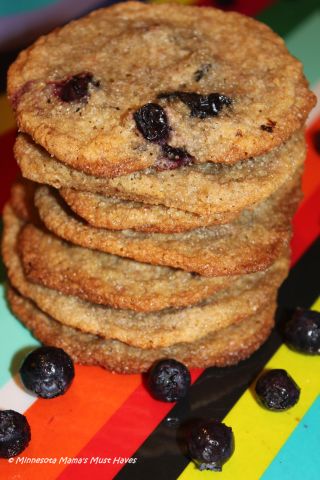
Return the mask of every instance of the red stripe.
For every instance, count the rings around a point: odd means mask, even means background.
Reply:
[[[229,10],[236,11],[243,14],[251,16],[255,16],[263,10],[275,3],[275,0],[236,0],[229,5],[231,6],[224,6],[222,2],[211,0],[196,0],[196,4],[199,6],[213,7],[221,8],[225,10]]]
[[[25,413],[32,429],[32,440],[27,448],[19,457],[44,458],[56,458],[56,463],[16,463],[0,462],[0,478],[10,480],[54,480],[66,467],[65,459],[74,457],[84,445],[86,445],[114,413],[121,410],[122,405],[141,383],[141,375],[117,375],[98,367],[76,365],[75,379],[71,388],[65,395],[49,400],[38,399]]]
[[[291,243],[292,253],[292,265],[297,261],[320,234],[320,186],[309,198],[308,198],[303,202],[296,214],[293,221],[293,227],[294,235]]]
[[[0,200],[0,212],[2,212],[3,205],[9,197],[10,191],[11,186],[19,171],[18,167],[13,155],[13,147],[16,135],[16,129],[10,130],[0,136],[1,154],[1,177]]]
[[[120,463],[112,463],[113,459],[122,458],[131,458],[134,453],[172,408],[174,404],[157,401],[152,398],[144,386],[141,384],[103,426],[100,430],[77,455],[78,458],[88,458],[88,462],[84,464],[71,464],[58,476],[59,480],[77,480],[80,478],[93,478],[96,480],[104,480],[107,478],[113,478],[116,473],[125,465]],[[99,457],[102,458],[111,458],[110,463],[98,464],[90,463],[90,459]],[[191,373],[192,377],[192,383],[198,378],[203,371],[202,369],[192,369]],[[105,476],[107,471],[108,477]]]
[[[302,188],[305,196],[307,197],[311,194],[319,187],[320,181],[320,151],[316,149],[315,140],[315,135],[320,133],[320,116],[315,119],[315,121],[311,124],[306,133],[306,138],[308,146],[307,155],[302,183]]]
[[[294,217],[293,222],[293,238],[291,243],[292,255],[292,265],[299,259],[320,233],[320,152],[316,150],[314,139],[315,133],[320,131],[320,118],[318,116],[306,132],[307,147],[307,155],[302,182],[302,188],[305,197]]]

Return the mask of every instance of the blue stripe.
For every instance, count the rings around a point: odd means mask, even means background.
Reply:
[[[39,344],[30,333],[10,312],[4,295],[5,289],[3,285],[0,285],[0,311],[1,333],[0,364],[0,387],[10,380],[14,373],[16,373],[22,360],[29,349]]]
[[[315,480],[320,478],[320,395],[301,420],[287,441],[283,446],[261,478],[261,480]],[[320,371],[319,373],[319,386],[320,384]]]

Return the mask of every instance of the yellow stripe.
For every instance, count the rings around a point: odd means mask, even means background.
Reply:
[[[221,480],[233,480],[240,477],[249,480],[258,480],[281,448],[320,392],[319,382],[320,356],[310,356],[293,352],[283,344],[264,368],[268,369],[277,368],[285,368],[301,388],[301,395],[298,404],[286,412],[270,412],[260,406],[253,397],[251,388],[247,390],[224,419],[225,423],[233,428],[235,439],[235,451],[232,457],[225,465],[222,472],[216,475]],[[213,473],[208,471],[200,472],[191,461],[179,477],[179,480],[212,480]],[[320,296],[311,309],[320,311]]]
[[[313,303],[312,310],[314,310],[320,312],[320,297],[318,297],[318,298],[314,304]]]
[[[15,127],[15,123],[12,111],[8,101],[5,95],[0,95],[0,113],[1,111],[0,120],[0,134],[1,134]]]

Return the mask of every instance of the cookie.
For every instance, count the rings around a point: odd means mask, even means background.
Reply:
[[[203,277],[179,270],[142,263],[116,256],[72,245],[55,237],[51,234],[28,223],[22,230],[19,236],[19,243],[18,248],[26,276],[29,280],[60,291],[68,295],[75,295],[87,301],[117,308],[148,312],[160,310],[171,307],[181,307],[197,303],[219,291],[232,285],[238,277]]]
[[[15,111],[19,129],[30,134],[34,140],[64,163],[92,175],[112,177],[152,167],[159,170],[177,168],[183,165],[213,162],[232,163],[267,152],[284,142],[303,125],[309,112],[315,103],[315,95],[310,92],[300,63],[290,55],[282,39],[260,22],[237,13],[179,5],[146,5],[142,3],[124,2],[106,9],[102,9],[52,32],[21,53],[8,72],[8,93]]]
[[[162,358],[174,358],[192,368],[215,366],[221,367],[235,364],[248,357],[261,346],[267,338],[274,324],[273,316],[275,308],[274,304],[269,305],[260,313],[236,325],[231,326],[213,334],[200,341],[189,344],[181,344],[173,347],[149,350],[136,348],[115,340],[105,340],[98,336],[83,333],[76,329],[63,325],[41,311],[34,303],[18,294],[15,290],[10,287],[7,292],[7,298],[13,312],[21,321],[38,339],[46,345],[56,346],[63,349],[70,354],[74,361],[86,365],[99,365],[112,371],[120,373],[134,373],[147,371],[154,362]]]
[[[289,193],[282,201],[268,201],[259,205],[256,209],[246,211],[233,223],[225,225],[193,230],[189,232],[173,234],[163,234],[135,232],[131,230],[115,231],[100,229],[90,226],[70,212],[54,192],[47,187],[38,187],[35,197],[35,202],[42,220],[46,227],[56,235],[74,244],[88,248],[134,259],[139,262],[170,266],[206,276],[234,275],[247,273],[267,269],[287,246],[291,235],[290,223],[291,219],[289,212],[294,211],[300,198],[299,189],[297,195]]]
[[[69,188],[64,188],[58,191],[67,204],[74,212],[85,220],[91,225],[95,227],[116,230],[130,229],[142,232],[165,233],[178,233],[210,225],[227,223],[235,219],[241,213],[237,211],[233,212],[217,213],[212,215],[202,216],[174,208],[170,208],[159,205],[149,205],[145,203],[131,201],[127,201],[94,193],[74,190]]]
[[[18,217],[26,221],[32,221],[37,224],[38,216],[37,210],[34,205],[34,194],[37,187],[34,183],[25,179],[18,177],[12,185],[11,188],[10,203]]]
[[[23,176],[39,183],[47,183],[57,188],[70,187],[76,190],[96,192],[108,196],[152,204],[159,204],[205,216],[218,214],[222,216],[221,223],[225,222],[222,212],[239,212],[243,209],[265,199],[281,186],[288,182],[298,167],[302,165],[305,158],[305,146],[304,133],[301,131],[293,136],[288,142],[277,149],[261,157],[241,162],[233,166],[210,164],[188,166],[177,170],[164,172],[157,172],[153,169],[143,172],[111,179],[104,179],[83,174],[67,167],[51,158],[44,150],[38,147],[26,136],[18,137],[15,148],[15,155],[22,171]]]
[[[183,309],[170,309],[155,313],[139,313],[126,310],[118,310],[86,302],[76,297],[62,294],[54,290],[29,282],[25,277],[16,247],[17,239],[24,222],[15,215],[11,207],[7,205],[4,210],[4,235],[2,248],[4,261],[8,271],[8,275],[11,283],[22,295],[29,298],[37,304],[40,309],[61,323],[88,333],[92,333],[107,339],[116,339],[129,345],[145,349],[150,349],[170,346],[184,342],[189,343],[196,341],[207,335],[237,323],[252,315],[257,313],[267,305],[272,304],[278,287],[286,275],[288,268],[288,260],[284,257],[280,258],[269,271],[245,276],[238,281],[234,288],[217,294],[198,305]]]

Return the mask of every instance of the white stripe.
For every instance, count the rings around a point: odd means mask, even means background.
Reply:
[[[307,122],[307,127],[309,127],[313,122],[316,118],[320,116],[320,82],[319,82],[312,87],[312,91],[314,92],[317,97],[317,103],[316,105],[309,115]]]
[[[17,375],[10,379],[0,390],[0,410],[14,410],[20,413],[24,413],[38,398],[26,392],[24,388],[21,384],[19,375]]]

